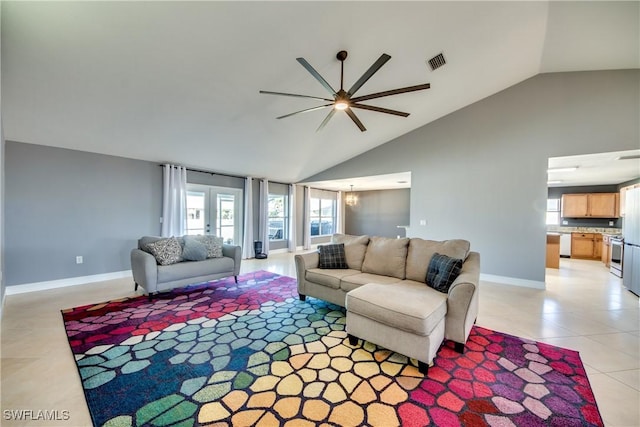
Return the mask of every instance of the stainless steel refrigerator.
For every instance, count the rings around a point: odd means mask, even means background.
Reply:
[[[625,216],[623,220],[623,233],[624,239],[622,267],[623,285],[636,295],[640,295],[640,188],[635,188],[626,192],[625,203]]]

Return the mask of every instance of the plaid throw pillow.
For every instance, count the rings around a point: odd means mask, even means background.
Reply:
[[[462,268],[463,260],[452,258],[435,252],[431,259],[427,270],[426,281],[427,285],[443,293],[447,293],[451,285],[459,275]]]
[[[333,244],[320,246],[318,247],[319,255],[319,268],[324,269],[347,269],[348,267],[346,260],[344,245],[343,243],[339,244]]]

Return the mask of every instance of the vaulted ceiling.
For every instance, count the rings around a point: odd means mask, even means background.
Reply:
[[[640,68],[639,2],[518,2],[323,2],[169,2],[2,2],[2,119],[6,140],[55,146],[159,162],[168,161],[202,169],[294,183],[535,75],[547,72]],[[259,89],[326,97],[326,91],[295,59],[303,56],[333,87],[339,87],[340,65],[335,56],[340,49],[349,51],[345,66],[345,87],[349,87],[384,52],[393,58],[360,89],[360,95],[428,82],[429,90],[373,100],[369,104],[411,113],[408,119],[359,109],[356,113],[368,130],[362,133],[345,114],[339,113],[321,132],[315,132],[327,111],[311,112],[279,120],[275,117],[321,104],[315,100],[259,94]],[[448,64],[432,72],[424,61],[442,52]]]

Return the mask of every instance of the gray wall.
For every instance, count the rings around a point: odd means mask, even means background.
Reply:
[[[5,209],[6,221],[5,249],[7,286],[129,270],[130,266],[129,254],[140,235],[159,235],[160,227],[162,169],[155,163],[65,149],[12,142],[7,142],[5,170],[6,178]],[[84,264],[75,264],[76,255],[84,256]]]
[[[411,171],[412,180],[409,236],[437,239],[465,238],[471,242],[472,249],[481,253],[482,273],[543,282],[545,277],[545,218],[547,191],[546,172],[549,157],[637,149],[640,144],[638,120],[640,113],[640,70],[607,71],[541,74],[424,126],[306,180],[315,181]],[[426,226],[420,226],[420,220],[426,220]]]
[[[345,206],[345,234],[364,235],[390,237],[405,236],[405,229],[399,229],[397,226],[408,225],[410,218],[410,189],[399,189],[395,190],[386,190],[354,192],[358,198],[358,203],[354,206]]]

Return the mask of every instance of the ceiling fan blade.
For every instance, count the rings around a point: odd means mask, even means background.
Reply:
[[[306,95],[296,94],[277,92],[260,90],[259,93],[265,94],[276,95],[288,96],[295,97],[309,98],[314,99],[327,101],[331,102],[335,100],[326,98],[319,97]]]
[[[308,72],[312,74],[315,79],[319,81],[322,85],[332,96],[336,96],[336,92],[326,80],[303,58],[301,57],[296,59]]]
[[[303,113],[314,111],[325,108],[329,106],[333,106],[333,104],[326,104],[324,105],[310,108],[302,110],[287,114],[282,116],[276,117],[276,119],[280,119]]]
[[[336,111],[335,109],[331,109],[331,110],[319,126],[316,131],[317,132],[318,132],[324,128],[331,118],[332,118]]]
[[[353,121],[359,128],[362,132],[366,131],[366,129],[362,123],[351,109],[352,108],[346,108],[348,109],[344,110],[346,113]]]
[[[395,110],[388,109],[375,106],[365,105],[363,104],[351,103],[350,107],[353,108],[359,108],[367,110],[373,111],[395,115],[405,117],[409,116],[410,113],[403,112]]]
[[[354,93],[379,70],[390,58],[392,57],[386,54],[382,54],[374,64],[361,76],[359,80],[354,83],[354,84],[348,92],[351,95],[356,94]]]
[[[358,97],[351,98],[351,102],[358,102],[377,98],[394,95],[410,92],[422,90],[430,88],[430,83],[406,87],[392,90],[381,92],[371,94]]]

